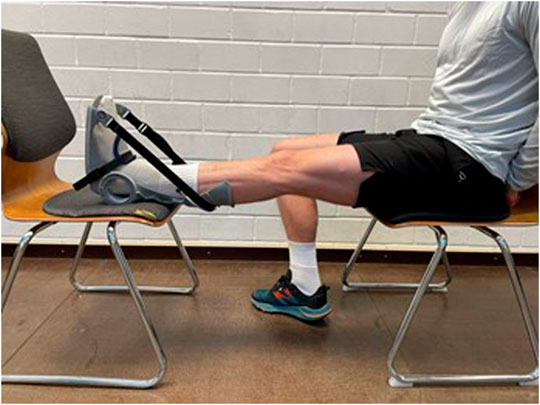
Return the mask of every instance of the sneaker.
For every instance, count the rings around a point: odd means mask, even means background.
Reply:
[[[292,276],[289,269],[286,275],[281,276],[277,283],[269,290],[265,289],[254,290],[251,295],[251,301],[256,308],[262,311],[270,313],[279,313],[289,315],[301,320],[310,322],[321,320],[331,313],[332,308],[327,301],[327,291],[329,287],[322,285],[313,295],[309,296],[302,293],[291,281]]]

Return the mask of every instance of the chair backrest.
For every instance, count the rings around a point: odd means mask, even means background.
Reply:
[[[6,155],[17,161],[32,162],[40,160],[58,152],[73,139],[76,129],[75,120],[65,100],[52,76],[36,41],[31,35],[2,29],[2,121],[7,134],[7,142]]]
[[[55,162],[62,148],[73,139],[76,129],[75,120],[46,63],[35,39],[30,34],[2,30],[2,141],[2,202],[4,206],[13,198],[60,182],[54,172]]]

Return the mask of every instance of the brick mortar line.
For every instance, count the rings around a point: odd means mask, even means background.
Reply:
[[[276,40],[235,38],[183,37],[158,36],[154,35],[102,34],[94,34],[70,32],[53,31],[41,32],[34,32],[30,31],[37,39],[42,38],[62,38],[66,37],[75,41],[78,39],[113,40],[120,40],[128,42],[150,42],[154,41],[169,42],[178,42],[187,44],[232,45],[248,45],[293,46],[302,46],[307,48],[328,47],[372,48],[377,47],[382,47],[401,48],[415,50],[437,50],[439,46],[431,44],[415,44],[414,41],[409,43],[398,42],[366,43],[350,41],[333,41],[329,42],[313,41],[298,41],[293,39],[280,41]]]
[[[345,104],[327,104],[287,103],[256,101],[237,101],[231,102],[211,100],[188,100],[184,101],[165,99],[133,99],[117,97],[116,100],[127,102],[135,102],[138,104],[160,104],[199,107],[203,108],[208,107],[249,107],[253,108],[262,107],[270,108],[275,107],[307,108],[314,109],[320,108],[331,109],[375,111],[378,110],[411,110],[424,109],[426,105],[412,105],[394,104],[396,105],[380,104],[351,105]],[[76,99],[74,95],[65,98],[69,101],[87,101],[91,102],[93,98]],[[197,128],[192,129],[197,131]]]
[[[235,11],[248,13],[258,12],[262,13],[267,12],[278,14],[282,13],[285,14],[297,11],[306,14],[348,15],[353,14],[364,14],[368,16],[375,14],[387,16],[403,16],[419,14],[432,15],[447,15],[447,11],[410,9],[408,10],[400,10],[392,9],[392,4],[387,4],[384,9],[357,9],[334,7],[325,4],[321,7],[312,8],[306,7],[279,7],[267,4],[263,1],[261,6],[245,5],[241,3],[237,3],[233,5],[220,5],[217,3],[187,4],[169,2],[168,4],[143,3],[135,1],[131,2],[96,4],[96,2],[82,2],[78,5],[106,8],[120,8],[134,5],[138,8],[142,9],[165,10],[198,10],[202,11],[213,10],[225,10],[231,13]],[[53,4],[41,2],[42,8],[49,6],[57,6],[64,5],[60,3]],[[71,3],[67,3],[69,8]]]
[[[381,76],[377,74],[354,74],[350,73],[336,74],[337,73],[324,74],[304,73],[306,74],[292,73],[294,74],[264,72],[260,73],[254,72],[247,72],[211,70],[207,70],[201,71],[197,70],[149,69],[144,69],[125,67],[72,66],[61,65],[51,65],[52,70],[60,72],[71,71],[79,72],[87,70],[103,73],[119,73],[123,72],[130,73],[154,74],[187,76],[189,75],[210,76],[223,76],[240,78],[247,77],[253,78],[284,79],[302,79],[306,78],[315,79],[340,79],[353,81],[356,79],[377,81],[378,80],[421,80],[432,81],[434,76],[417,76],[413,75],[401,76],[390,75],[386,76]],[[65,98],[69,100],[74,99],[86,99],[93,100],[88,96],[66,96]],[[141,103],[145,99],[132,99]]]

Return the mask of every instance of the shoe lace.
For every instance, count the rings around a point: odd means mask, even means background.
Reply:
[[[283,288],[288,282],[287,277],[284,275],[282,275],[272,288],[273,291],[277,291]]]

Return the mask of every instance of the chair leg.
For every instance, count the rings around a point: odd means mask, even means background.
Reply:
[[[485,226],[477,226],[472,227],[485,234],[496,242],[500,249],[504,258],[516,298],[518,302],[522,318],[525,324],[530,343],[536,362],[536,368],[529,374],[535,377],[518,383],[521,385],[534,385],[538,386],[538,335],[522,285],[521,280],[515,266],[512,254],[507,242],[500,234]]]
[[[55,222],[41,222],[30,229],[22,236],[13,256],[10,266],[2,286],[2,310],[4,309],[20,265],[20,263],[28,245],[35,236],[42,231],[57,223]]]
[[[192,286],[188,287],[145,286],[147,285],[139,286],[139,291],[144,292],[161,293],[178,294],[187,295],[193,293],[199,285],[199,279],[195,268],[192,261],[181,240],[171,219],[167,224],[183,259],[186,264],[187,270],[192,280]],[[92,224],[91,222],[88,222],[83,232],[79,246],[70,272],[70,282],[77,291],[84,292],[128,292],[128,287],[121,285],[84,285],[77,281],[76,275],[76,271],[84,250]]]
[[[129,388],[150,388],[159,384],[162,380],[167,367],[165,354],[157,336],[139,290],[134,280],[129,266],[117,239],[116,232],[116,222],[111,222],[107,229],[107,236],[114,254],[121,268],[129,291],[134,301],[138,313],[147,333],[158,361],[158,370],[156,374],[148,379],[134,379],[116,378],[62,375],[2,375],[2,383],[32,384],[47,385],[66,385],[85,386],[106,387]]]
[[[349,282],[348,278],[351,272],[354,267],[361,252],[377,221],[376,217],[372,219],[361,239],[357,247],[353,253],[344,270],[342,278],[342,290],[346,292],[355,291],[373,291],[377,290],[394,291],[411,291],[418,289],[419,283],[408,283],[400,282],[396,283],[384,282]],[[429,284],[427,288],[427,292],[439,292],[446,293],[449,285],[452,279],[452,272],[448,258],[445,249],[442,254],[442,260],[445,267],[446,274],[446,278],[443,282]]]
[[[75,257],[70,270],[69,277],[70,282],[74,288],[79,291],[85,291],[88,287],[83,285],[79,283],[76,276],[76,272],[80,261],[82,257],[86,244],[88,238],[93,224],[92,222],[87,222],[84,229]]]
[[[402,321],[388,355],[387,362],[388,368],[391,375],[388,382],[391,387],[409,387],[423,385],[454,385],[509,384],[532,385],[538,381],[538,365],[536,332],[532,318],[528,309],[527,302],[524,294],[507,245],[503,238],[499,235],[485,227],[474,227],[497,240],[505,258],[511,278],[527,329],[532,348],[535,356],[536,368],[528,374],[506,374],[436,375],[432,374],[422,375],[402,375],[395,368],[394,361],[414,316],[434,274],[436,267],[447,244],[447,239],[443,229],[437,225],[432,227],[438,238],[438,247],[431,260],[425,272],[419,287],[416,292]]]
[[[353,269],[362,251],[364,246],[372,232],[377,222],[377,219],[373,217],[368,225],[368,226],[352,255],[347,263],[342,276],[343,291],[350,291],[356,289],[356,283],[348,283],[348,277],[350,273]]]

